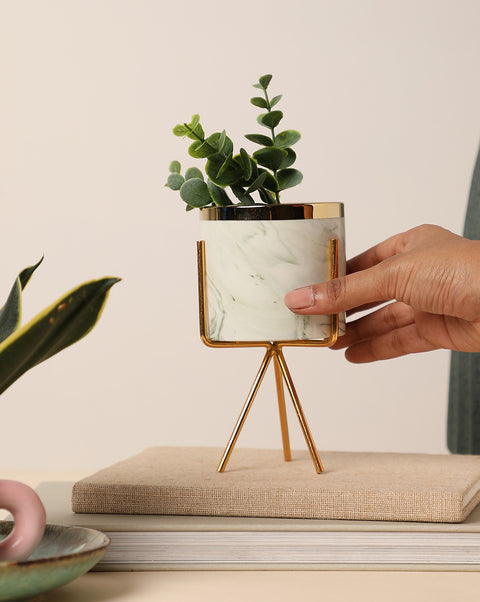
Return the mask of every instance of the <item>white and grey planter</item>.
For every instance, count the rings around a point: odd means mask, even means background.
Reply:
[[[201,210],[201,237],[205,243],[207,336],[214,341],[273,341],[318,340],[330,336],[331,321],[329,316],[303,316],[292,313],[284,304],[284,294],[293,289],[327,280],[329,276],[329,240],[334,238],[338,239],[338,276],[345,275],[345,250],[344,209],[342,203],[297,204],[209,207]],[[344,334],[345,316],[339,316],[339,335]]]

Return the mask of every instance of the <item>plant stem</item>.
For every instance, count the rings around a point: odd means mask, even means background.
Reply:
[[[205,138],[200,137],[192,128],[191,129],[187,123],[184,123],[184,125],[189,131],[197,140],[203,143],[205,140]]]
[[[267,106],[267,110],[270,114],[271,110],[271,107],[267,91],[264,87],[263,89],[265,98]],[[273,142],[273,145],[276,146],[276,139],[274,129],[274,127],[270,127],[271,134]],[[277,192],[276,190],[275,195],[276,204],[280,204],[280,198],[278,190]],[[273,174],[276,180],[277,178],[277,170],[273,170]]]

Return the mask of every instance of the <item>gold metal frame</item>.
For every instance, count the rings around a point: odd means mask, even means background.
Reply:
[[[284,456],[285,461],[291,461],[291,455],[283,383],[285,381],[317,473],[321,474],[324,470],[304,414],[282,351],[283,347],[291,346],[300,347],[328,347],[333,345],[338,337],[339,321],[338,314],[330,315],[331,327],[329,336],[319,340],[301,340],[270,342],[266,341],[216,341],[209,338],[207,332],[205,241],[197,241],[197,248],[199,301],[200,335],[204,344],[210,347],[266,347],[266,352],[238,419],[226,447],[217,469],[220,473],[224,471],[270,362],[273,358],[274,365]],[[336,278],[338,274],[338,239],[330,239],[328,251],[329,255],[329,279]]]

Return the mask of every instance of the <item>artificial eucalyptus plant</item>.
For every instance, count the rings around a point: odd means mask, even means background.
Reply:
[[[255,106],[264,110],[257,118],[257,122],[269,131],[268,135],[262,134],[246,134],[245,138],[261,147],[250,155],[243,147],[235,154],[232,140],[227,136],[225,130],[206,136],[198,115],[194,115],[189,123],[178,124],[172,129],[175,135],[193,140],[188,149],[190,156],[199,159],[206,159],[205,174],[196,167],[189,167],[182,176],[179,161],[172,161],[166,186],[174,190],[178,190],[187,210],[214,205],[221,206],[233,205],[232,196],[228,194],[227,189],[232,191],[234,202],[247,205],[255,204],[253,194],[257,193],[261,202],[268,204],[279,204],[281,191],[299,184],[303,177],[300,171],[292,167],[296,159],[296,154],[292,147],[301,137],[298,131],[290,129],[276,133],[276,129],[283,117],[283,112],[275,108],[283,96],[279,95],[270,98],[267,90],[273,76],[268,74],[261,77],[254,87],[263,91],[263,96],[255,96],[249,100]]]
[[[0,394],[25,372],[87,335],[97,322],[104,307],[109,290],[120,279],[112,277],[108,277],[83,283],[61,297],[22,327],[20,326],[21,316],[21,294],[32,275],[44,258],[42,258],[38,263],[23,270],[16,279],[5,304],[0,310]]]

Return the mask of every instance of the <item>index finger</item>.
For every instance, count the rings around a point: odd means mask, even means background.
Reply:
[[[383,261],[400,253],[405,249],[405,233],[400,233],[389,238],[363,252],[347,261],[347,274],[367,269],[372,267]]]

